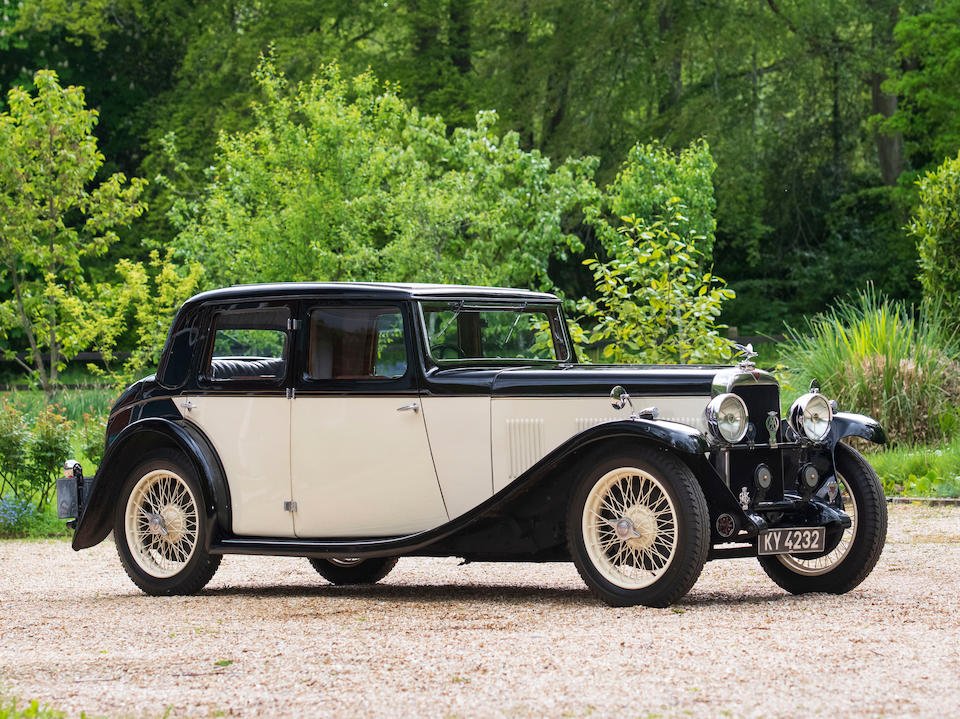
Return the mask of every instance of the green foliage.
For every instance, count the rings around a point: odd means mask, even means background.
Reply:
[[[32,367],[21,361],[24,367],[35,372],[44,391],[52,392],[64,361],[88,346],[99,331],[90,319],[84,299],[85,282],[83,260],[103,254],[118,239],[114,229],[141,214],[145,208],[138,200],[144,184],[140,179],[127,183],[124,174],[115,173],[96,185],[93,180],[104,161],[92,131],[98,114],[86,108],[83,91],[76,87],[61,87],[55,73],[43,70],[34,75],[35,95],[15,87],[8,95],[9,112],[0,114],[0,254],[0,280],[13,290],[0,304],[0,338],[13,330],[25,338]]]
[[[713,215],[716,205],[713,189],[712,179],[716,166],[707,141],[700,139],[676,153],[658,143],[638,144],[631,148],[622,167],[604,197],[605,206],[617,219],[626,216],[649,218],[673,216],[679,233],[694,235],[698,238],[697,247],[708,263],[712,261],[716,222]],[[599,223],[598,230],[605,244],[618,242],[615,235],[621,228]],[[678,199],[683,205],[683,215],[675,214]]]
[[[50,502],[54,491],[56,479],[61,476],[62,464],[72,455],[71,436],[73,425],[55,405],[46,405],[32,416],[4,400],[0,402],[0,431],[4,431],[4,438],[0,445],[0,477],[3,481],[3,490],[0,494],[1,499],[6,493],[23,502],[34,501],[39,512]]]
[[[105,373],[111,377],[118,388],[155,370],[174,315],[183,302],[197,292],[204,273],[203,267],[197,262],[191,262],[182,267],[173,261],[172,250],[168,249],[163,256],[156,250],[152,251],[146,264],[123,259],[116,266],[117,281],[100,283],[96,286],[96,298],[90,298],[91,316],[95,318],[99,330],[93,346],[102,353],[108,369]],[[132,351],[121,369],[111,369],[118,343],[128,338],[131,333],[133,341]],[[99,368],[89,367],[95,374],[104,374]]]
[[[32,496],[36,498],[38,511],[47,505],[51,499],[55,489],[56,479],[62,475],[63,462],[72,454],[71,440],[72,424],[62,415],[57,407],[49,404],[35,417],[26,449],[25,478],[25,486],[18,494],[22,496]]]
[[[936,171],[928,173],[918,181],[920,193],[918,206],[908,228],[912,236],[917,240],[921,268],[920,280],[927,298],[942,298],[944,314],[955,328],[960,328],[960,154],[955,158],[946,160]]]
[[[72,536],[72,531],[67,527],[65,522],[57,517],[56,509],[51,505],[38,509],[32,502],[19,499],[13,496],[0,497],[0,539],[19,538],[41,539]],[[4,716],[0,708],[0,717]]]
[[[871,454],[870,462],[882,481],[886,494],[914,497],[960,497],[960,436],[950,442],[936,447],[921,446],[916,448],[898,447]]]
[[[41,704],[35,700],[25,704],[14,699],[0,698],[0,719],[65,719],[66,715],[62,712],[50,708]],[[87,716],[82,713],[82,717]]]
[[[254,106],[256,126],[252,131],[221,136],[211,179],[198,203],[175,208],[185,219],[175,244],[181,254],[207,268],[206,281],[213,285],[272,280],[412,280],[550,287],[549,260],[565,260],[569,251],[582,248],[579,239],[564,230],[564,214],[596,192],[589,178],[594,164],[590,160],[568,161],[555,168],[539,153],[522,151],[516,133],[494,134],[495,114],[480,113],[474,128],[449,131],[440,118],[422,116],[403,101],[389,84],[381,85],[369,74],[345,81],[334,66],[326,68],[319,77],[291,89],[269,60],[262,62],[257,74],[265,101]]]
[[[896,26],[897,53],[902,69],[888,81],[889,89],[901,98],[898,109],[886,125],[892,130],[904,133],[910,149],[916,157],[915,166],[922,167],[937,163],[943,158],[955,154],[960,147],[960,126],[956,123],[960,109],[960,0],[940,0],[934,3],[924,3],[919,13],[905,13]]]
[[[598,297],[597,301],[582,299],[576,307],[594,327],[588,334],[578,327],[574,334],[575,341],[602,345],[601,356],[606,361],[617,363],[708,363],[728,361],[732,353],[732,343],[720,336],[718,320],[723,302],[735,296],[723,280],[701,269],[705,259],[697,244],[705,239],[690,228],[681,204],[668,200],[669,219],[652,221],[626,215],[620,230],[622,241],[611,249],[614,253],[607,263],[594,258],[584,263],[593,271]]]
[[[18,487],[18,476],[24,464],[29,431],[23,415],[14,405],[3,402],[0,406],[0,499],[9,491],[13,493]]]
[[[954,435],[960,427],[960,363],[960,349],[938,306],[928,302],[917,315],[902,302],[889,300],[869,290],[859,294],[856,301],[838,303],[834,308],[809,320],[801,329],[789,329],[789,340],[779,348],[796,386],[807,386],[812,378],[818,379],[825,394],[837,400],[843,409],[873,416],[881,422],[892,444],[910,446],[922,443],[933,443]]]

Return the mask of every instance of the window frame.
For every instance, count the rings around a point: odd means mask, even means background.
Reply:
[[[295,339],[292,335],[290,320],[297,316],[296,303],[289,301],[265,299],[238,301],[227,304],[216,304],[206,307],[204,325],[207,329],[200,358],[197,374],[200,386],[207,389],[233,388],[266,391],[271,394],[280,392],[287,386],[294,362]],[[232,312],[249,311],[259,309],[270,310],[285,309],[287,313],[287,327],[282,330],[284,337],[284,346],[281,359],[284,363],[282,373],[276,377],[241,376],[222,378],[214,378],[211,372],[217,333],[217,320],[221,315]]]
[[[416,369],[418,364],[409,301],[393,298],[371,299],[340,299],[312,298],[302,303],[300,335],[297,354],[301,360],[296,377],[297,394],[384,394],[416,392],[418,388]],[[395,311],[400,315],[403,334],[403,346],[406,353],[406,366],[404,374],[398,377],[311,378],[308,374],[308,359],[310,350],[311,330],[310,314],[315,310],[356,309],[382,309],[386,311]]]

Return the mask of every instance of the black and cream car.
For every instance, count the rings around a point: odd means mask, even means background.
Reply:
[[[73,548],[81,550],[103,541],[112,530],[123,566],[135,584],[148,594],[188,594],[205,587],[225,553],[302,556],[333,583],[371,583],[383,578],[402,556],[456,556],[468,561],[573,561],[587,585],[608,604],[666,606],[685,596],[709,559],[756,557],[772,580],[790,592],[847,592],[867,577],[882,551],[886,530],[886,505],[876,475],[858,452],[840,440],[852,436],[883,443],[883,429],[869,417],[841,412],[814,387],[781,418],[778,383],[746,358],[737,366],[604,366],[577,363],[558,298],[549,294],[494,288],[403,284],[328,284],[246,285],[203,293],[186,302],[174,320],[156,375],[135,383],[120,396],[108,419],[105,457],[92,480],[77,471],[59,482],[61,514],[76,518]]]

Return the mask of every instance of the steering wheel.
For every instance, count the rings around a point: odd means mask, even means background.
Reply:
[[[458,359],[463,358],[465,354],[461,347],[455,343],[450,342],[448,343],[442,343],[430,346],[431,353],[435,359]]]

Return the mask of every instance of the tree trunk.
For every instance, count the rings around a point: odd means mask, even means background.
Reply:
[[[52,396],[52,388],[44,366],[42,357],[33,328],[32,324],[27,314],[23,299],[18,273],[13,269],[11,276],[14,286],[14,291],[18,312],[24,332],[27,337],[36,370],[41,387],[48,399]]]
[[[902,134],[898,132],[888,134],[880,130],[875,133],[878,162],[884,184],[890,186],[895,185],[903,167],[903,141]],[[878,114],[885,118],[890,118],[896,112],[898,105],[898,96],[885,93],[882,89],[882,84],[886,78],[882,73],[875,73],[870,77],[870,81],[873,114]]]

